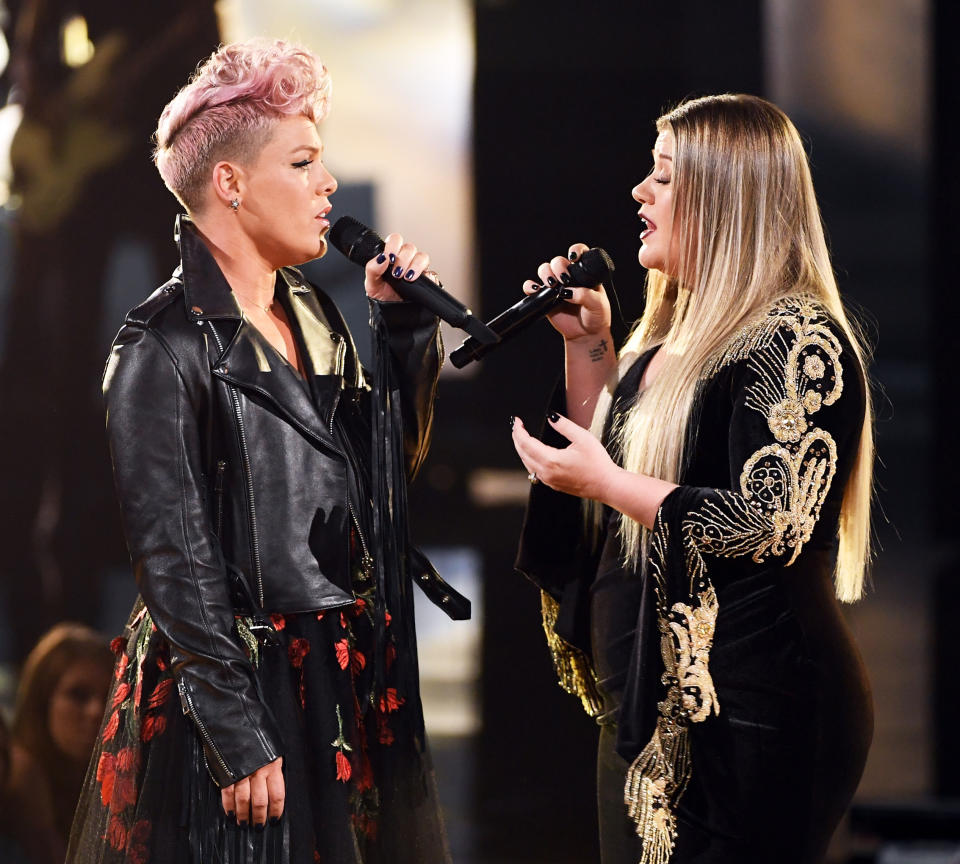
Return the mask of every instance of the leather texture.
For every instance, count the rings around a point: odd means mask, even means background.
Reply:
[[[283,754],[275,720],[260,696],[250,662],[235,632],[235,614],[246,610],[245,593],[270,614],[329,609],[354,603],[350,580],[351,534],[364,535],[363,467],[353,451],[369,451],[369,438],[345,447],[343,429],[368,429],[362,414],[367,403],[366,382],[349,329],[333,302],[289,267],[279,272],[276,290],[300,343],[309,380],[303,380],[243,317],[225,279],[189,219],[182,215],[176,224],[181,263],[170,280],[130,312],[111,349],[103,380],[109,440],[124,529],[138,587],[158,629],[167,638],[184,712],[191,714],[203,741],[210,771],[217,784],[229,785]],[[382,303],[400,395],[408,478],[419,468],[429,444],[433,402],[442,354],[436,317],[407,303]],[[429,581],[441,595],[447,587],[438,577]],[[243,580],[244,591],[231,590],[231,579]]]

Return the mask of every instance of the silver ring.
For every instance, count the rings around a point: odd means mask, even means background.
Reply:
[[[535,485],[540,482],[535,472],[530,472],[528,475],[528,479],[531,484]]]

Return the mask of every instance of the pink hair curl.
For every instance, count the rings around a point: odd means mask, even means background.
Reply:
[[[268,137],[273,122],[284,117],[303,115],[316,124],[325,117],[329,109],[331,82],[327,69],[312,52],[281,40],[254,39],[221,47],[208,58],[162,112],[155,135],[154,161],[167,187],[189,211],[200,209],[213,164],[225,158],[246,162],[255,159]]]

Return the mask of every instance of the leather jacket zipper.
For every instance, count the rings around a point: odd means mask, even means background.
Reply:
[[[191,717],[205,742],[216,759],[219,765],[228,776],[233,780],[233,773],[227,765],[197,713],[191,696],[183,680],[178,680],[177,684],[181,699],[181,705],[184,714]]]
[[[372,572],[373,559],[369,552],[369,549],[350,499],[349,488],[347,494],[347,499],[348,509],[359,539],[362,551],[362,555],[361,566],[365,574]],[[339,391],[335,395],[330,417],[329,430],[332,437],[334,437],[334,423],[335,413],[339,403],[343,391]],[[348,455],[347,460],[352,470],[356,470]],[[339,345],[343,346],[342,340]]]
[[[261,561],[258,536],[252,472],[247,441],[239,397],[236,387],[228,385],[231,396],[237,423],[241,454],[248,495],[248,516],[252,561],[256,580],[258,601],[262,607],[264,603],[264,596]],[[223,343],[212,322],[208,322],[221,356],[223,353]]]
[[[218,538],[222,538],[223,517],[224,503],[223,497],[224,489],[224,475],[227,463],[223,460],[219,460],[217,465],[214,488],[216,499],[215,526],[215,533]]]

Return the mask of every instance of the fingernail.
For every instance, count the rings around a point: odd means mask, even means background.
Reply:
[[[547,284],[552,287],[556,285],[557,281],[554,277],[550,276],[547,280]]]
[[[509,418],[509,425],[511,429],[515,426],[514,425],[516,418],[513,414]]]
[[[260,822],[262,823],[256,823],[254,827],[254,828],[257,833],[261,833],[264,831],[265,827],[265,823]]]
[[[238,823],[241,829],[242,828],[247,828],[249,823],[245,820],[240,820]]]
[[[539,284],[535,284],[531,286],[531,287],[533,291],[538,292],[542,290],[543,286]]]
[[[563,273],[560,278],[564,285],[569,285],[572,280],[568,273]]]
[[[277,827],[280,823],[280,817],[273,816],[269,820],[269,824],[273,827]]]
[[[389,255],[389,259],[392,264],[395,261],[396,257],[394,253],[390,253]]]
[[[559,412],[552,412],[548,415],[548,419],[552,422],[557,422],[560,418]]]
[[[377,258],[376,261],[377,264],[381,264],[385,262],[386,258],[385,254],[381,253]]]
[[[576,251],[572,251],[569,256],[569,260],[574,261],[576,261],[578,257],[578,253]]]
[[[227,817],[231,819],[235,819],[235,812],[234,810],[230,810],[228,811],[227,812]]]
[[[405,279],[412,281],[413,280],[415,271],[413,269],[409,269],[405,275]]]
[[[558,295],[560,300],[570,300],[573,296],[573,290],[569,288],[562,288]]]
[[[401,276],[403,272],[402,267],[399,266],[394,269],[393,275],[396,277],[400,277]]]

